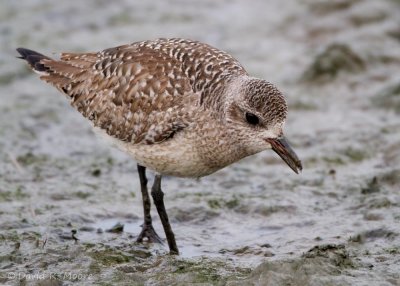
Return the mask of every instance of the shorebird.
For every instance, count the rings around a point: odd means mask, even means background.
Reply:
[[[209,175],[243,158],[271,148],[297,173],[302,169],[301,162],[283,135],[283,128],[287,115],[287,104],[283,95],[274,85],[262,79],[251,77],[237,60],[227,53],[201,42],[176,38],[137,42],[108,49],[99,52],[79,53],[61,53],[60,59],[56,60],[31,50],[23,48],[16,49],[35,72],[41,74],[41,79],[54,86],[70,100],[72,106],[93,123],[94,129],[132,157],[137,163],[144,209],[144,222],[137,241],[163,242],[153,228],[150,212],[151,204],[147,188],[146,167],[156,172],[151,194],[163,226],[171,255],[179,253],[175,239],[164,204],[161,180],[163,175],[197,178]]]

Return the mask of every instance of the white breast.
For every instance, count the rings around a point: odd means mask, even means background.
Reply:
[[[161,174],[182,177],[200,177],[208,175],[216,171],[216,169],[208,166],[201,157],[196,149],[195,139],[193,134],[185,134],[185,132],[180,132],[172,138],[160,143],[150,145],[144,144],[133,144],[128,142],[124,142],[108,135],[105,131],[97,127],[94,127],[95,133],[112,145],[117,146],[119,149],[128,154],[139,164]]]

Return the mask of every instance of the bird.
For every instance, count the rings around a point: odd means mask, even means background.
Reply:
[[[163,176],[198,178],[209,175],[246,157],[270,149],[274,150],[295,173],[302,171],[302,163],[284,136],[283,129],[287,117],[288,109],[284,95],[271,82],[251,76],[233,56],[206,43],[180,38],[160,38],[127,44],[95,52],[79,53],[63,52],[59,59],[53,59],[30,49],[18,48],[19,58],[25,60],[33,70],[40,75],[40,79],[55,87],[69,99],[71,105],[93,124],[94,131],[136,160],[142,196],[144,220],[141,231],[136,240],[139,244],[145,241],[159,244],[163,241],[154,229],[150,210],[151,203],[147,185],[146,168],[156,173],[150,193],[161,221],[171,255],[180,255],[166,210],[161,182]]]

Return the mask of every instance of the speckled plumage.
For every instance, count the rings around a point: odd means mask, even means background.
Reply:
[[[105,135],[115,144],[132,156],[140,165],[145,166],[159,173],[183,177],[199,177],[207,175],[243,158],[272,147],[266,139],[280,137],[287,112],[287,107],[284,97],[273,85],[263,80],[250,77],[240,63],[227,53],[200,42],[181,39],[160,39],[152,41],[139,42],[109,49],[96,53],[63,53],[60,60],[55,60],[44,57],[40,62],[41,79],[55,86],[70,98],[72,106],[93,123],[96,130]],[[245,120],[248,112],[257,116],[260,121],[255,127]]]

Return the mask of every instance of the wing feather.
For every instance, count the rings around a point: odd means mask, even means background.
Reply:
[[[149,144],[159,143],[169,138],[176,132],[188,126],[195,112],[194,107],[199,100],[199,96],[194,92],[188,78],[184,73],[180,62],[170,57],[161,51],[137,45],[126,45],[96,53],[77,54],[69,53],[63,53],[60,60],[45,59],[42,63],[49,69],[49,73],[41,78],[57,87],[71,98],[71,104],[84,116],[91,120],[95,126],[102,128],[110,135],[124,141]]]

